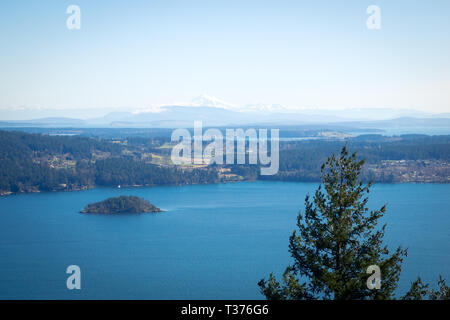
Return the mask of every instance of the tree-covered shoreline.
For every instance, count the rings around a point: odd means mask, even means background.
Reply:
[[[280,143],[279,173],[271,176],[261,176],[259,165],[211,165],[176,166],[171,163],[170,156],[173,145],[166,137],[158,137],[99,138],[76,136],[53,136],[42,134],[0,130],[0,195],[19,193],[55,191],[73,191],[100,187],[177,185],[264,180],[299,182],[320,182],[320,163],[326,160],[327,155],[337,151],[346,143],[351,152],[357,151],[359,156],[368,160],[361,171],[361,180],[379,183],[399,183],[408,182],[431,183],[450,183],[450,136],[407,135],[399,137],[385,137],[378,135],[369,135],[343,140],[288,141]]]
[[[126,149],[120,144],[85,137],[51,136],[13,132],[0,131],[0,195],[47,191],[69,191],[80,190],[97,187],[138,186],[177,185],[214,183],[218,182],[217,171],[209,168],[178,168],[174,166],[161,166],[128,154]]]

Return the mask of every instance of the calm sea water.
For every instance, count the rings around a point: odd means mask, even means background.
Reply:
[[[288,238],[295,227],[297,212],[304,207],[304,196],[315,191],[316,183],[253,182],[249,183],[125,189],[94,189],[88,191],[16,195],[0,198],[0,299],[65,299],[69,298],[109,299],[262,299],[256,283],[272,271],[279,275],[291,260],[288,251]],[[394,185],[374,185],[370,206],[376,207],[388,202],[388,212],[384,222],[388,223],[386,240],[391,247],[401,245],[409,247],[409,254],[404,263],[399,292],[404,292],[410,281],[419,275],[427,281],[435,281],[440,273],[450,280],[450,185],[422,184],[398,184]],[[86,204],[122,194],[141,196],[167,211],[160,214],[126,215],[118,216],[85,215],[78,213]],[[82,289],[69,291],[66,287],[66,267],[73,264],[79,265],[82,273]]]

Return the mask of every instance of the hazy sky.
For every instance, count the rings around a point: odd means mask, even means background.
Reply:
[[[367,1],[262,1],[196,1],[192,0],[130,1],[99,0],[43,1],[1,0],[0,8],[0,107],[96,108],[141,107],[189,100],[203,92],[238,105],[262,103],[325,109],[369,107],[411,108],[437,112],[450,112],[450,1],[375,0]],[[81,8],[81,30],[67,30],[67,6],[75,4]],[[373,4],[381,7],[381,30],[368,30],[366,8]]]

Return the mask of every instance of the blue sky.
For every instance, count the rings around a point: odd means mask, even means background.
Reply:
[[[117,1],[113,0],[33,1],[0,1],[0,107],[87,108],[141,107],[189,100],[203,92],[238,105],[257,103],[280,104],[295,107],[333,109],[378,107],[419,109],[436,112],[450,112],[450,1],[374,1],[193,1]],[[81,30],[66,29],[66,8],[73,3],[81,8]],[[366,8],[373,4],[381,7],[381,30],[368,30]]]

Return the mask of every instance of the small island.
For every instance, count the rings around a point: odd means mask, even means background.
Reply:
[[[135,196],[119,196],[121,197],[109,198],[105,200],[87,205],[81,212],[82,213],[110,214],[125,213],[151,213],[162,212],[162,210],[158,208],[146,200]]]

